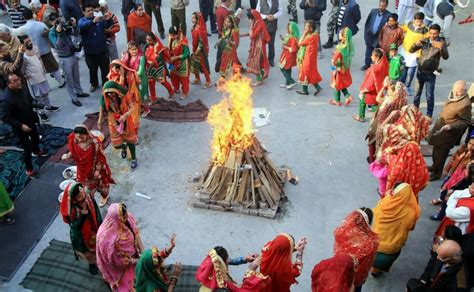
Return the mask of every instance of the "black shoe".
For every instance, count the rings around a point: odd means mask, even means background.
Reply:
[[[207,33],[207,36],[210,37],[213,35],[211,33]]]
[[[89,272],[93,275],[97,275],[99,270],[98,269],[97,265],[95,264],[89,264]]]
[[[438,213],[430,216],[430,220],[435,221],[440,221],[444,218]]]
[[[71,102],[76,106],[79,107],[83,106],[82,105],[82,103],[80,101],[76,100]]]
[[[370,66],[369,65],[365,65],[361,67],[360,70],[362,71],[366,71]]]
[[[241,67],[241,71],[240,69],[241,73],[246,73],[247,71],[247,69],[245,67]]]
[[[56,112],[60,110],[60,108],[56,106],[48,106],[50,107],[45,107],[45,110],[51,112]]]
[[[333,38],[330,37],[327,42],[327,43],[322,46],[324,49],[328,49],[333,47]]]
[[[131,166],[130,167],[132,171],[136,170],[138,166],[138,164],[137,159],[133,159],[131,162]]]
[[[214,34],[218,34],[218,30],[214,30],[210,33]]]
[[[40,113],[39,115],[42,121],[44,122],[48,122],[49,120],[48,116],[44,113]]]
[[[429,181],[436,181],[440,179],[441,177],[441,175],[436,175],[432,173],[429,178]]]
[[[161,32],[160,37],[163,41],[165,39],[165,35],[166,34],[162,33]]]
[[[307,92],[305,92],[301,90],[298,90],[295,92],[301,95],[309,95],[309,93]]]
[[[75,95],[79,98],[83,98],[88,97],[91,95],[87,93],[79,93],[81,94],[77,94]]]
[[[15,220],[14,218],[7,215],[5,216],[4,217],[4,218],[0,220],[0,226],[4,226],[13,224],[14,222],[15,224]]]
[[[35,157],[46,157],[50,155],[46,152],[40,149],[39,151],[35,152],[32,153],[32,156]]]
[[[271,67],[275,67],[273,66],[275,65],[273,60],[270,60],[269,63]]]

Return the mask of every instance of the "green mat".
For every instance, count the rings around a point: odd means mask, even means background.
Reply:
[[[22,287],[36,291],[98,291],[110,291],[109,287],[104,283],[100,274],[95,276],[91,275],[88,270],[88,266],[86,262],[76,260],[70,243],[60,241],[53,239],[50,243],[49,247],[45,249],[30,271],[26,276],[21,283]],[[180,292],[184,292],[199,291],[199,285],[194,278],[197,266],[184,266],[177,286],[173,291]]]

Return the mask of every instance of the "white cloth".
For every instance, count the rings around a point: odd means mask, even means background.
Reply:
[[[471,196],[470,192],[468,187],[468,189],[455,191],[450,196],[447,203],[446,214],[447,217],[455,222],[455,226],[461,229],[463,235],[465,233],[470,221],[470,208],[462,206],[460,207],[456,207],[459,199],[464,198],[470,198]]]
[[[404,50],[403,46],[400,47],[400,52],[399,52],[404,58],[406,67],[417,67],[417,53],[410,53]]]
[[[283,15],[283,8],[282,1],[280,0],[278,0],[278,11],[272,16],[276,19]],[[261,6],[260,1],[267,1],[268,4],[271,10],[272,6],[272,0],[260,0],[257,2],[256,11],[258,11],[260,14]],[[267,16],[261,13],[262,19],[266,19]]]
[[[33,49],[26,51],[24,55],[24,60],[22,70],[23,73],[28,82],[33,85],[42,83],[47,80],[46,77],[46,72],[42,62],[40,58],[40,55],[37,47],[33,45]]]

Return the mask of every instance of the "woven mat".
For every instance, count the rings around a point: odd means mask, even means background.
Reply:
[[[194,101],[184,105],[179,104],[177,101],[171,100],[166,100],[160,97],[157,102],[150,107],[151,111],[146,118],[152,120],[166,122],[199,122],[206,121],[209,109],[201,100]]]
[[[30,271],[20,284],[25,288],[38,291],[111,291],[103,281],[100,275],[93,276],[89,273],[87,263],[80,261],[76,261],[70,243],[56,240],[52,240],[49,247],[45,249]],[[199,291],[200,284],[193,278],[198,267],[184,265],[177,286],[174,290],[176,292],[194,292]]]

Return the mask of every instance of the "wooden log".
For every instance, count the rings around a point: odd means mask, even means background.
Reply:
[[[206,177],[202,177],[204,178],[202,179],[206,181],[202,184],[204,189],[208,189],[211,182],[214,177],[217,167],[218,166],[214,165],[210,168],[211,170],[207,173]]]
[[[248,193],[247,188],[247,183],[249,175],[249,170],[243,170],[242,173],[241,180],[239,184],[237,196],[235,197],[235,201],[242,202],[244,201],[244,194],[247,193]]]

